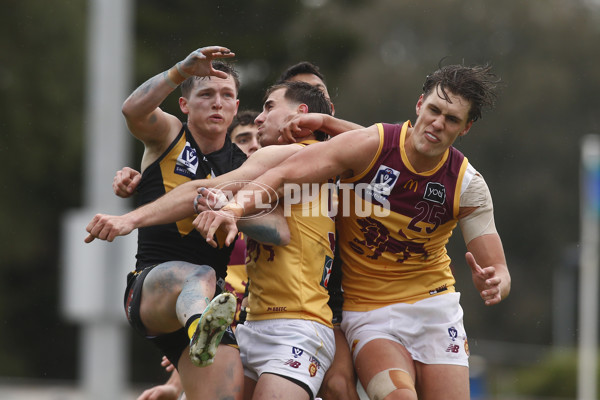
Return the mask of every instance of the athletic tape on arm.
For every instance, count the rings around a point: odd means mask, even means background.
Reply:
[[[459,223],[465,242],[468,243],[475,238],[483,235],[496,233],[493,211],[493,203],[489,189],[483,177],[478,172],[473,176],[468,185],[460,197],[460,207],[476,207],[476,209],[468,215],[460,219]]]

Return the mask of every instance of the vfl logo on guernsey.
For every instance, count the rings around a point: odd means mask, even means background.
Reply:
[[[380,202],[384,202],[386,201],[398,179],[400,172],[384,165],[381,165],[378,170],[365,193]]]
[[[174,173],[185,176],[192,179],[195,175],[197,170],[199,160],[195,149],[191,146],[189,142],[187,142],[183,150],[179,156],[178,155]]]
[[[440,183],[434,182],[428,182],[425,190],[424,199],[437,203],[441,204],[445,204],[446,195],[446,191],[444,185]]]

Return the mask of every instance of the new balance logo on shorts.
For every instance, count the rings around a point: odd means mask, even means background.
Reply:
[[[299,361],[293,359],[289,359],[283,364],[285,365],[289,365],[289,366],[297,369],[298,368],[302,365],[301,364]]]
[[[451,344],[447,347],[446,352],[458,353],[460,349],[460,346],[455,344]]]

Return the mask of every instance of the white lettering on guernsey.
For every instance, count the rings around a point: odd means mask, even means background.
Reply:
[[[269,213],[274,210],[279,203],[283,202],[284,216],[288,217],[292,216],[291,205],[308,204],[320,200],[316,207],[303,207],[302,216],[310,217],[325,216],[333,218],[339,215],[344,217],[355,216],[360,218],[369,217],[388,217],[390,213],[390,204],[385,194],[390,188],[384,190],[380,187],[376,192],[368,183],[360,183],[356,184],[346,183],[335,184],[330,182],[322,184],[308,183],[300,184],[285,184],[283,200],[277,196],[277,191],[265,185],[253,182],[258,188],[247,190],[243,188],[251,182],[242,180],[225,182],[214,187],[219,190],[208,204],[209,209],[217,211],[223,206],[234,199],[240,204],[249,203],[253,204],[257,212],[251,215],[240,217],[244,219],[256,218]],[[354,203],[354,210],[350,210],[350,196],[359,197]],[[330,200],[337,196],[340,201],[335,203]],[[390,178],[384,181],[390,184]],[[339,204],[343,204],[340,211]]]
[[[321,202],[316,210],[309,208],[302,209],[302,216],[323,216],[334,217],[340,215],[344,217],[350,216],[365,217],[371,216],[380,217],[386,217],[390,215],[390,204],[386,197],[382,197],[376,194],[367,183],[352,184],[348,183],[343,183],[336,185],[332,183],[318,184],[312,184],[306,183],[301,185],[295,184],[284,184],[284,198],[283,202],[284,210],[284,216],[288,217],[291,216],[291,209],[292,205],[304,204],[309,203],[315,200],[319,189],[323,190],[323,186],[331,194],[337,193],[338,197],[342,200],[336,204],[330,205],[329,202],[324,200],[333,196],[323,197]],[[350,211],[349,201],[351,197],[356,195],[365,201],[355,201],[354,211]],[[374,195],[381,197],[376,199],[381,205],[373,204]],[[341,215],[339,208],[340,202],[342,205]]]

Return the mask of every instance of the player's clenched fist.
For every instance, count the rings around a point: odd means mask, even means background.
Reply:
[[[117,216],[102,214],[96,214],[89,224],[87,225],[86,230],[89,234],[84,241],[88,244],[96,238],[110,242],[112,242],[115,237],[127,235],[135,228],[133,223],[129,219],[124,216]]]

